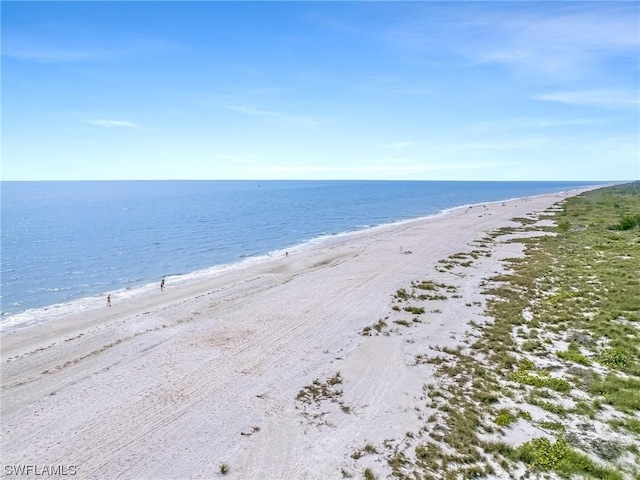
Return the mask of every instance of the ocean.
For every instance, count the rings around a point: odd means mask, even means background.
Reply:
[[[1,326],[46,316],[51,307],[64,310],[65,305],[80,306],[108,292],[134,290],[167,277],[204,274],[210,269],[230,268],[237,264],[294,249],[300,245],[323,237],[409,219],[433,215],[454,207],[568,190],[598,183],[594,182],[450,182],[428,181],[85,181],[81,182],[1,182]]]

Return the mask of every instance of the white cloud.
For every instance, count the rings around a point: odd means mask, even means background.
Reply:
[[[256,108],[251,106],[233,105],[229,105],[224,108],[232,111],[246,115],[258,117],[262,117],[294,124],[311,126],[319,124],[319,120],[313,117],[307,116],[290,114],[277,111],[267,110]]]
[[[251,164],[255,163],[255,160],[249,157],[245,156],[232,155],[224,154],[220,154],[214,157],[215,159],[221,160],[227,163],[236,164]]]
[[[106,128],[134,128],[139,126],[132,122],[125,121],[121,121],[102,119],[92,119],[85,122],[95,126]]]
[[[457,152],[466,151],[470,152],[487,151],[521,150],[527,148],[523,143],[493,142],[483,143],[477,142],[479,143],[461,143],[459,144],[453,143],[449,145],[439,147],[438,150],[444,152]]]
[[[353,178],[383,178],[387,175],[394,176],[403,176],[427,173],[437,171],[452,171],[481,169],[503,167],[511,164],[503,161],[483,161],[485,160],[461,162],[416,160],[393,158],[372,160],[368,165],[355,164],[351,165],[265,165],[252,167],[251,172],[288,175],[293,174],[319,174],[341,176],[345,174]]]
[[[278,112],[260,109],[248,106],[228,106],[225,108],[236,112],[254,116],[274,117],[279,118],[284,115]]]
[[[571,91],[551,93],[537,95],[535,98],[539,100],[565,103],[567,104],[582,105],[609,108],[637,108],[640,104],[640,92],[628,90],[609,90],[603,89],[597,90]]]
[[[78,47],[60,47],[41,45],[5,42],[9,44],[3,46],[3,56],[42,63],[62,63],[79,62],[104,59],[111,55],[110,51],[97,49],[90,49]]]
[[[552,77],[575,78],[588,73],[595,64],[605,61],[609,56],[634,55],[637,59],[638,36],[637,9],[631,8],[618,9],[586,8],[581,6],[576,8],[562,9],[530,15],[517,16],[513,19],[499,19],[494,26],[501,30],[504,42],[500,44],[487,45],[483,51],[478,52],[480,61],[508,64],[526,71]]]
[[[399,141],[392,144],[392,148],[397,149],[405,149],[419,145],[419,142],[407,141]]]
[[[92,32],[82,32],[86,36],[72,44],[52,43],[51,38],[60,34],[52,32],[48,34],[40,32],[29,36],[24,36],[8,34],[3,37],[2,56],[41,63],[76,63],[109,60],[130,56],[143,56],[147,57],[151,54],[159,52],[164,53],[168,51],[176,50],[177,46],[170,42],[162,39],[137,37],[121,38],[113,41],[105,42],[101,45],[97,44],[91,36]]]
[[[387,31],[385,38],[390,45],[403,51],[429,54],[428,58],[442,58],[442,52],[454,53],[476,65],[486,63],[500,64],[520,72],[551,80],[570,80],[591,78],[594,72],[606,71],[610,60],[624,58],[625,62],[638,63],[637,51],[640,44],[639,10],[636,3],[578,2],[562,4],[553,2],[511,3],[507,6],[494,7],[492,2],[469,3],[463,9],[454,3],[440,9],[428,5],[412,19]]]
[[[483,122],[475,124],[470,127],[471,131],[478,133],[496,132],[523,129],[541,129],[574,126],[586,126],[601,125],[606,122],[602,119],[584,118],[562,119],[564,118],[546,118],[523,117],[517,118]]]

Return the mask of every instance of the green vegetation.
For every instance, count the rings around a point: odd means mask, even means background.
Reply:
[[[363,332],[362,330],[362,335],[366,336],[370,336],[373,334],[372,330],[375,330],[376,334],[378,334],[382,332],[385,327],[387,327],[387,323],[386,323],[385,319],[379,319],[379,321],[373,325],[364,327]]]
[[[567,350],[568,351],[563,351],[557,352],[557,356],[566,360],[570,361],[587,366],[591,364],[588,358],[581,354],[579,344],[575,342],[571,342]]]
[[[604,402],[623,412],[628,413],[640,411],[640,379],[636,378],[623,378],[611,373],[603,379],[597,380],[590,385],[589,392],[590,393],[604,397]]]
[[[510,378],[515,381],[527,385],[550,388],[559,392],[567,392],[571,389],[570,383],[562,379],[551,377],[547,371],[532,371],[528,369],[521,369],[511,373]]]
[[[460,349],[431,347],[438,355],[416,354],[414,368],[434,368],[437,384],[426,385],[416,411],[423,424],[417,431],[407,432],[402,444],[377,453],[385,457],[394,478],[474,478],[508,474],[527,465],[527,478],[543,478],[552,473],[563,478],[640,479],[640,467],[627,459],[640,456],[640,280],[637,267],[640,263],[640,182],[595,190],[566,200],[545,215],[514,219],[519,225],[498,229],[479,241],[483,248],[501,240],[502,235],[535,232],[551,233],[547,235],[528,235],[508,241],[524,245],[524,257],[505,260],[505,272],[482,283],[488,297],[484,309],[490,320],[470,324],[476,342]],[[425,279],[395,293],[395,302],[431,301],[449,294],[457,294],[457,289]],[[513,447],[499,439],[516,421],[527,422],[540,433],[520,446]],[[492,254],[488,251],[455,254],[439,263],[437,271],[459,277],[461,264]],[[554,220],[556,227],[542,227],[535,224],[542,219]]]
[[[609,422],[612,427],[617,430],[620,429],[624,429],[632,433],[640,436],[640,420],[633,418],[629,418],[624,420],[620,420],[614,419]]]
[[[364,471],[363,476],[365,480],[375,480],[376,478],[376,477],[371,470],[372,469],[366,468]]]
[[[325,382],[321,382],[317,379],[315,380],[309,385],[300,390],[296,397],[298,401],[309,404],[322,401],[322,400],[335,398],[341,395],[343,392],[336,387],[342,383],[342,378],[339,371],[336,374]]]
[[[527,442],[519,447],[515,452],[515,458],[527,464],[535,470],[541,470],[545,471],[552,470],[567,478],[578,475],[602,479],[622,480],[623,476],[618,472],[595,465],[589,457],[572,449],[564,438],[560,437],[553,444],[548,438],[540,437]]]
[[[516,421],[517,417],[507,409],[501,409],[497,411],[497,415],[494,421],[498,426],[506,427],[510,425]]]
[[[416,315],[419,315],[425,312],[425,309],[422,307],[409,306],[404,308],[404,311],[406,311]]]
[[[619,220],[616,224],[611,227],[612,230],[630,230],[636,228],[640,226],[640,213],[635,214],[626,215]]]
[[[412,324],[405,320],[395,320],[394,323],[407,327],[412,326],[410,325]]]

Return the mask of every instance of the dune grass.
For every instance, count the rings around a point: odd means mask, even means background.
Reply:
[[[417,432],[407,432],[404,447],[384,452],[394,478],[474,478],[525,470],[527,478],[545,478],[551,472],[562,478],[640,478],[640,467],[637,460],[640,449],[640,278],[640,222],[635,220],[640,211],[640,182],[592,191],[566,200],[540,217],[513,219],[518,225],[498,229],[480,240],[484,249],[504,235],[531,232],[547,233],[508,240],[524,244],[525,257],[506,260],[507,273],[485,280],[487,299],[485,312],[493,321],[470,325],[478,340],[468,348],[438,349],[437,356],[416,355],[414,366],[429,365],[436,369],[437,385],[424,385],[423,407],[417,408],[423,424]],[[420,281],[396,293],[395,302],[408,302],[427,292],[453,291],[432,281]],[[531,439],[519,445],[510,445],[499,439],[519,421],[531,425]],[[454,273],[467,260],[477,260],[478,255],[459,253],[442,261],[437,271]],[[555,226],[545,228],[534,224],[541,219],[553,220]],[[536,420],[529,413],[537,408]]]

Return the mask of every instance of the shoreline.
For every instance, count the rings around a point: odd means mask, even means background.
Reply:
[[[421,222],[452,214],[459,210],[520,200],[524,198],[535,198],[550,195],[566,195],[574,191],[583,191],[610,186],[606,185],[589,185],[575,189],[522,197],[514,197],[502,200],[465,204],[444,209],[432,214],[418,217],[393,221],[377,225],[372,225],[347,231],[320,235],[290,246],[255,255],[246,255],[238,260],[184,273],[164,275],[177,281],[177,286],[185,287],[207,279],[212,276],[224,275],[230,271],[241,270],[275,260],[285,255],[285,252],[296,252],[313,248],[321,248],[324,243],[337,239],[344,239],[361,234],[371,234],[415,222]],[[71,314],[81,312],[88,312],[105,307],[107,295],[127,301],[133,300],[142,295],[148,295],[158,289],[158,281],[103,292],[67,301],[25,310],[14,314],[0,316],[0,333],[4,334],[38,324],[42,322],[54,321]]]
[[[471,321],[483,321],[483,308],[464,305],[483,300],[481,280],[501,270],[500,259],[518,255],[518,247],[505,241],[464,272],[446,271],[440,262],[475,245],[483,234],[511,224],[512,218],[539,214],[568,197],[592,188],[482,204],[482,208],[459,207],[450,213],[374,231],[356,232],[348,238],[332,238],[318,246],[242,270],[231,271],[205,281],[176,288],[108,308],[76,313],[56,322],[41,323],[2,335],[2,461],[6,464],[74,464],[81,478],[217,478],[222,464],[230,466],[229,478],[332,478],[349,467],[354,449],[403,436],[415,426],[414,404],[433,370],[430,366],[409,367],[411,359],[432,345],[458,345]],[[461,297],[434,301],[422,320],[406,328],[398,325],[408,314],[392,310],[392,294],[413,282],[427,280],[453,284]],[[317,380],[319,385],[339,373],[340,393],[307,404],[296,399]],[[363,331],[386,317],[395,330],[389,335],[362,336]]]

